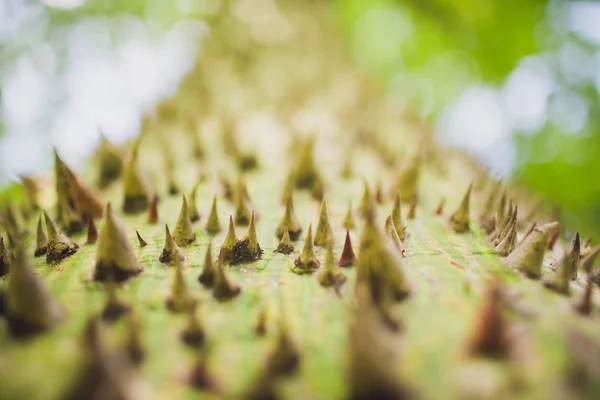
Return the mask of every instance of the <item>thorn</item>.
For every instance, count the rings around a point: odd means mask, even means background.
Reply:
[[[361,217],[365,218],[368,214],[372,214],[376,212],[376,208],[374,202],[374,200],[371,194],[370,188],[366,180],[363,180],[364,186],[363,195],[360,206],[358,210]]]
[[[45,228],[43,228],[42,215],[40,215],[37,226],[36,241],[36,248],[34,253],[35,257],[39,257],[46,254],[47,250],[48,240]],[[0,276],[4,275],[0,273]]]
[[[519,242],[518,244],[520,245],[533,231],[536,227],[537,226],[537,222],[533,222],[528,229],[522,238]]]
[[[102,189],[107,187],[111,183],[119,178],[122,172],[123,160],[121,153],[118,148],[111,143],[104,135],[101,135],[101,143],[97,153],[97,157],[99,161],[99,185]]]
[[[190,118],[187,123],[188,131],[191,137],[193,153],[194,160],[204,160],[206,152],[202,141],[200,136],[201,136],[198,128],[197,123],[194,119]]]
[[[65,320],[66,314],[60,303],[54,298],[42,279],[35,271],[29,263],[26,257],[24,248],[19,248],[11,265],[10,278],[4,294],[5,310],[5,315],[11,337],[20,338],[30,337],[50,330]]]
[[[278,335],[275,346],[271,351],[267,359],[267,371],[273,376],[287,376],[296,372],[300,364],[300,355],[296,346],[290,335],[286,323],[282,320],[279,328]]]
[[[401,241],[406,240],[406,232],[405,234],[406,228],[404,224],[403,225],[401,210],[401,197],[398,192],[394,198],[394,201],[392,209],[391,220],[392,221],[398,236]]]
[[[377,186],[376,187],[374,199],[377,204],[383,204],[384,202],[384,198],[382,186],[381,181],[379,181]]]
[[[339,265],[342,267],[348,267],[354,265],[356,262],[356,256],[354,252],[352,244],[349,230],[346,231],[346,236],[342,254],[339,260]]]
[[[95,244],[98,238],[98,232],[94,222],[92,214],[89,214],[87,220],[87,239],[86,244]]]
[[[398,301],[405,299],[409,295],[411,291],[409,283],[404,275],[402,258],[397,256],[394,249],[387,244],[389,243],[375,224],[373,215],[369,215],[365,220],[360,240],[359,256],[356,268],[356,284],[364,282],[368,285],[369,292],[373,297],[373,301],[380,306],[389,293]]]
[[[502,313],[502,294],[501,289],[497,283],[493,283],[487,290],[484,303],[479,315],[475,320],[475,324],[469,344],[468,350],[471,355],[498,358],[508,358],[510,351],[510,344],[507,332],[507,323]]]
[[[472,182],[468,188],[460,204],[453,214],[449,218],[449,224],[452,230],[453,230],[457,233],[464,233],[469,231],[470,227],[469,208],[470,198],[472,187]]]
[[[592,312],[593,308],[592,295],[593,297],[593,280],[591,276],[592,275],[588,275],[584,292],[579,302],[574,305],[574,309],[580,314],[585,316],[589,316]]]
[[[229,221],[229,226],[227,234],[225,239],[219,251],[218,260],[225,264],[228,264],[232,262],[234,258],[233,255],[234,248],[238,241],[235,231],[235,226],[231,215]]]
[[[409,205],[409,209],[407,215],[407,219],[410,220],[414,220],[416,217],[417,197],[415,197],[410,201]]]
[[[385,229],[395,246],[402,254],[404,257],[405,251],[405,249],[402,241],[399,236],[397,231],[392,221],[392,217],[388,216],[385,223]]]
[[[284,234],[275,251],[277,253],[286,254],[290,254],[294,252],[295,248],[290,238],[289,232],[286,225],[285,225],[284,230]]]
[[[141,334],[141,329],[139,320],[133,311],[126,314],[126,325],[127,333],[125,345],[125,350],[131,362],[137,366],[141,365],[146,356],[145,346],[142,341]]]
[[[50,217],[46,211],[44,211],[44,216],[46,225],[48,240],[46,259],[48,263],[55,261],[61,260],[75,253],[79,249],[78,245],[74,243],[60,230],[56,224]]]
[[[321,200],[324,192],[324,186],[322,178],[316,167],[314,156],[314,138],[311,138],[301,143],[297,154],[297,159],[294,170],[295,187],[301,189],[306,189],[310,190],[313,198],[317,200]]]
[[[170,295],[166,300],[166,306],[168,310],[174,313],[183,313],[189,311],[194,302],[189,293],[183,274],[183,268],[182,264],[177,264],[174,269]]]
[[[590,252],[587,256],[581,259],[580,264],[580,268],[584,271],[589,274],[593,271],[593,266],[597,258],[600,253],[600,245],[596,245]]]
[[[201,351],[196,352],[196,359],[191,369],[189,379],[189,385],[197,389],[211,393],[216,394],[219,392],[217,382],[214,376],[209,371],[208,364],[204,355]]]
[[[507,217],[507,221],[503,224],[501,228],[494,237],[491,241],[492,245],[497,246],[507,235],[511,229],[514,224],[515,226],[515,230],[517,229],[516,226],[518,224],[517,220],[518,216],[518,207],[515,205],[509,213]]]
[[[517,223],[516,219],[514,219],[509,229],[506,233],[503,239],[496,245],[495,249],[501,257],[506,257],[514,250],[516,241],[516,237]]]
[[[583,258],[589,255],[592,250],[591,242],[593,237],[594,236],[590,236],[582,243],[581,248],[581,257]]]
[[[443,197],[441,197],[438,204],[434,210],[434,215],[439,216],[443,215],[443,213],[445,202],[445,198]]]
[[[65,227],[67,235],[69,235],[80,232],[84,229],[85,225],[81,218],[77,215],[75,211],[67,204],[66,200],[61,200],[59,205],[62,225]]]
[[[318,269],[320,265],[320,261],[316,257],[313,246],[312,235],[312,224],[310,224],[308,230],[307,235],[302,252],[296,259],[294,262],[295,268],[295,272],[302,274],[308,273],[309,274],[314,272]]]
[[[532,279],[539,279],[541,276],[543,260],[550,232],[555,229],[558,224],[557,222],[552,222],[535,228],[529,236],[519,244],[505,260],[506,264],[522,272],[528,277]]]
[[[321,204],[319,219],[314,240],[314,245],[322,247],[328,246],[329,242],[333,242],[333,235],[327,211],[327,204],[326,197],[323,197]]]
[[[0,236],[0,277],[7,275],[9,273],[12,256],[11,252],[7,249],[4,242],[4,238]]]
[[[213,293],[213,297],[219,301],[224,301],[229,300],[237,296],[241,292],[241,288],[236,284],[230,281],[228,277],[225,272],[223,264],[220,260],[216,264],[214,288]]]
[[[148,209],[148,223],[150,224],[154,224],[158,223],[159,219],[158,214],[158,207],[159,199],[157,195],[153,195],[150,201],[150,203]]]
[[[136,230],[136,235],[139,243],[139,247],[142,248],[147,246],[148,244],[141,236],[139,232],[139,231]]]
[[[290,195],[286,203],[286,207],[285,212],[283,218],[281,222],[278,226],[276,230],[276,237],[281,240],[284,233],[284,229],[288,230],[291,240],[294,241],[298,240],[302,232],[302,228],[295,214],[294,209],[293,199]]]
[[[560,234],[560,226],[559,224],[553,232],[551,232],[548,242],[547,247],[548,251],[552,251],[557,240]]]
[[[571,266],[568,261],[569,257],[565,252],[562,257],[555,263],[556,271],[555,276],[545,281],[544,282],[544,286],[549,289],[557,293],[568,296],[570,295],[570,282]]]
[[[254,329],[255,334],[260,337],[264,336],[267,332],[267,328],[266,324],[267,320],[267,309],[265,305],[263,304],[260,308],[256,321]]]
[[[245,198],[244,197],[244,192],[240,183],[236,192],[236,200],[235,204],[236,208],[235,213],[235,222],[237,225],[246,226],[249,224],[250,216],[250,212]]]
[[[198,280],[203,286],[208,287],[213,287],[215,278],[215,269],[212,258],[212,240],[210,240],[206,251],[203,267],[202,271],[198,278]]]
[[[295,184],[294,176],[292,171],[290,171],[286,179],[283,193],[282,198],[281,200],[282,204],[287,206],[288,202],[293,198],[294,183]]]
[[[418,152],[406,160],[406,161],[400,170],[396,182],[396,189],[401,195],[401,200],[406,203],[407,203],[418,197],[418,186],[420,171],[420,157]]]
[[[131,307],[120,298],[118,291],[118,286],[112,279],[108,279],[104,285],[106,293],[106,302],[102,311],[101,316],[102,319],[107,322],[113,322],[120,318],[123,315],[131,311]]]
[[[497,206],[496,214],[498,218],[499,222],[500,221],[504,220],[506,204],[507,197],[506,196],[506,191],[504,191]],[[509,211],[510,211],[512,207],[509,207]]]
[[[493,231],[495,222],[494,219],[494,206],[497,200],[497,197],[502,185],[502,181],[500,180],[494,183],[491,190],[488,192],[488,196],[481,211],[479,219],[481,225],[485,233],[489,234]]]
[[[125,159],[123,169],[123,184],[124,196],[123,211],[127,214],[133,214],[141,212],[148,208],[151,195],[150,187],[138,164],[137,156],[139,145],[139,140],[134,146],[131,152]],[[150,221],[150,223],[156,223]]]
[[[107,203],[104,222],[98,240],[96,256],[96,264],[94,274],[94,280],[103,281],[112,278],[119,282],[139,274],[143,271],[143,267],[138,261],[133,251],[123,227],[118,222],[115,218],[110,203]]]
[[[192,226],[188,211],[188,203],[185,195],[182,195],[182,204],[179,216],[173,233],[173,237],[177,245],[182,247],[187,246],[192,243],[196,240],[196,234]]]
[[[320,285],[325,287],[338,286],[342,284],[346,281],[346,276],[342,272],[339,266],[335,261],[332,243],[330,241],[327,247],[327,249],[325,258],[323,266],[317,273],[317,279]]]
[[[185,264],[185,256],[183,252],[179,246],[178,246],[170,232],[168,225],[165,224],[165,243],[162,251],[159,257],[160,262],[176,266]]]
[[[253,210],[251,215],[247,235],[236,243],[233,250],[233,258],[230,263],[234,265],[242,263],[251,263],[261,258],[263,251],[258,242],[255,223],[255,214]]]
[[[208,234],[213,236],[221,232],[222,229],[220,223],[218,215],[217,206],[217,196],[214,195],[211,209],[205,228]]]
[[[349,201],[347,210],[343,225],[347,230],[352,230],[356,227],[355,223],[353,213],[352,211],[351,202]]]
[[[194,187],[190,195],[189,210],[190,221],[192,222],[196,222],[200,220],[200,216],[199,212],[197,208],[197,192],[199,185],[199,183],[194,186]]]
[[[200,348],[204,345],[205,339],[205,332],[197,313],[198,304],[197,301],[192,301],[188,311],[188,323],[184,330],[182,331],[181,338],[184,343],[190,347],[195,348]]]
[[[563,266],[570,271],[569,274],[571,280],[577,280],[577,272],[579,264],[580,254],[580,238],[578,233],[577,233],[568,252],[564,252],[562,256],[552,265],[552,269],[557,270],[561,269]]]
[[[72,199],[74,209],[79,217],[83,219],[87,218],[90,214],[95,218],[101,218],[103,214],[103,206],[100,199],[90,188],[86,187],[78,176],[71,171],[69,175],[69,185],[71,193],[71,198],[67,200],[67,204],[71,204],[69,200]]]

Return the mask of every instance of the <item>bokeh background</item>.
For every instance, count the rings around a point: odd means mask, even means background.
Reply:
[[[439,144],[462,148],[498,177],[521,184],[561,210],[562,216],[577,228],[587,232],[600,227],[600,3],[590,1],[536,0],[304,0],[321,4],[356,65],[374,78],[390,107],[429,123]],[[0,185],[4,186],[24,174],[38,174],[52,167],[54,146],[71,165],[80,168],[99,142],[101,132],[116,144],[139,135],[142,117],[175,92],[204,50],[215,38],[210,35],[211,22],[226,8],[252,30],[251,40],[262,46],[282,46],[294,32],[281,9],[285,3],[299,0],[1,0],[0,7]]]

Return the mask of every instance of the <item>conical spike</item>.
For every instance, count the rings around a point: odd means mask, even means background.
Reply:
[[[333,247],[331,243],[328,244],[327,249],[326,255],[323,266],[317,273],[317,279],[320,285],[327,287],[334,286],[338,286],[346,281],[346,276],[342,272],[340,268],[336,262],[334,256]]]
[[[242,184],[240,183],[236,192],[235,203],[236,208],[235,213],[235,222],[237,225],[246,226],[249,224],[250,218],[250,212],[245,198]]]
[[[75,211],[81,219],[87,218],[90,214],[95,218],[100,218],[103,214],[103,207],[100,199],[91,189],[86,186],[77,175],[71,172],[69,175],[69,185],[71,193],[71,198],[73,201]]]
[[[374,198],[376,203],[379,204],[383,204],[385,200],[384,199],[383,190],[382,186],[381,181],[378,181],[378,183],[376,187]]]
[[[509,217],[507,222],[504,226],[498,233],[496,237],[491,241],[493,245],[497,246],[508,234],[514,224],[518,225],[518,209],[516,204],[513,209],[509,214]]]
[[[511,204],[508,209],[508,212],[503,219],[500,219],[500,215],[496,213],[496,221],[494,230],[488,235],[488,240],[493,244],[500,238],[505,230],[509,229],[512,222],[514,209]]]
[[[104,321],[112,322],[115,321],[123,315],[131,311],[131,307],[119,296],[117,284],[113,280],[108,280],[105,284],[106,295],[107,293],[106,303],[102,311],[101,316]]]
[[[188,210],[188,204],[185,194],[182,197],[182,205],[175,229],[174,228],[173,237],[178,246],[187,246],[192,243],[196,240],[196,234],[192,226]]]
[[[143,268],[137,259],[130,244],[124,229],[115,218],[110,203],[106,205],[105,219],[100,234],[97,246],[96,259],[96,264],[94,274],[94,280],[103,281],[107,279],[114,279],[117,281],[122,281],[137,275],[143,271]]]
[[[314,156],[314,138],[310,138],[302,143],[300,143],[300,147],[298,150],[294,171],[295,187],[302,189],[309,189],[314,199],[321,200],[323,196],[323,190],[324,186],[322,178],[316,167]],[[290,227],[290,233],[292,232]]]
[[[537,226],[537,222],[533,222],[535,223],[532,223],[526,232],[521,239],[518,244],[521,244],[533,231]]]
[[[506,202],[507,198],[506,193],[504,191],[497,205],[496,214],[498,216],[498,220],[502,221],[503,219],[504,221],[505,214]],[[509,208],[509,212],[510,210],[512,208]]]
[[[339,260],[339,265],[342,267],[348,267],[354,265],[356,262],[356,256],[354,252],[352,244],[349,230],[346,231],[346,236],[344,245],[341,256]]]
[[[500,180],[495,182],[492,187],[488,194],[487,198],[480,214],[479,220],[483,229],[487,234],[491,233],[494,228],[495,221],[494,218],[494,206],[497,200],[497,197],[502,185],[502,181]]]
[[[139,244],[140,248],[146,247],[148,244],[142,237],[139,232],[139,231],[136,230],[136,234]]]
[[[574,306],[574,308],[579,314],[587,316],[590,315],[593,309],[593,304],[592,300],[593,292],[593,281],[591,275],[587,279],[586,284],[583,295],[580,300]]]
[[[104,135],[101,135],[101,144],[98,150],[97,155],[99,166],[98,170],[99,172],[99,184],[100,188],[104,188],[121,176],[123,163],[123,159],[121,153],[118,148],[111,143]]]
[[[263,252],[258,242],[255,223],[255,213],[252,212],[248,229],[247,235],[235,244],[232,255],[231,264],[249,263],[257,260],[261,258]]]
[[[44,211],[44,216],[46,225],[48,240],[46,259],[49,262],[63,259],[77,252],[78,246],[74,243],[62,232],[60,230],[56,224],[50,217],[46,211]]]
[[[282,197],[281,202],[283,205],[287,205],[289,201],[293,198],[294,182],[294,178],[293,171],[290,171],[287,176],[284,187],[284,189]]]
[[[590,254],[593,249],[591,245],[591,242],[593,238],[593,236],[589,236],[581,245],[581,249],[580,251],[581,255],[581,259],[586,257]]]
[[[93,215],[89,214],[87,220],[87,237],[86,244],[95,244],[98,238],[98,232],[92,216]]]
[[[502,313],[501,305],[502,295],[500,287],[496,284],[492,284],[488,289],[486,294],[484,303],[479,315],[476,319],[474,329],[468,346],[468,350],[471,355],[488,357],[503,358],[508,358],[510,351],[510,344],[507,331],[507,323]]]
[[[182,332],[181,337],[182,341],[187,345],[193,348],[200,348],[203,346],[205,339],[205,332],[197,313],[198,303],[194,300],[188,310],[188,321],[187,325]]]
[[[290,254],[296,249],[291,241],[289,233],[289,232],[286,225],[285,227],[283,236],[277,247],[275,251],[277,253],[288,254]]]
[[[125,344],[125,350],[131,362],[135,365],[141,365],[146,356],[146,352],[144,344],[142,340],[141,329],[138,317],[136,316],[134,312],[129,312],[126,317],[126,324],[127,334]]]
[[[392,217],[391,215],[387,217],[385,224],[385,229],[387,233],[398,250],[404,255],[405,249],[401,239],[400,238],[392,221]]]
[[[63,200],[60,200],[60,205],[59,205],[61,212],[60,211],[62,225],[63,225],[66,231],[67,235],[69,235],[80,232],[85,228],[85,224],[82,220],[71,207],[67,203],[67,199]]]
[[[208,244],[207,250],[206,250],[204,262],[202,271],[198,278],[198,280],[203,286],[208,287],[213,287],[215,279],[215,267],[213,263],[212,254],[212,239]]]
[[[553,250],[555,243],[556,243],[561,231],[561,229],[560,225],[558,226],[557,226],[555,230],[551,232],[548,242],[547,247],[548,250],[551,251]]]
[[[407,215],[407,220],[414,220],[416,217],[416,209],[418,201],[418,199],[419,198],[415,197],[410,201],[409,205],[409,209]]]
[[[234,248],[238,241],[235,231],[235,227],[232,216],[230,215],[228,232],[219,252],[218,260],[226,264],[228,264],[232,262],[234,258],[233,252]]]
[[[324,196],[323,198],[320,211],[319,219],[314,240],[314,244],[317,246],[324,247],[333,241],[333,234],[328,215],[326,198]]]
[[[151,194],[149,185],[138,165],[137,157],[139,142],[134,145],[134,147],[132,151],[124,161],[123,172],[123,184],[124,196],[123,211],[128,214],[138,213],[147,209],[148,207]]]
[[[405,232],[406,228],[403,223],[402,219],[401,208],[401,197],[398,192],[394,198],[392,210],[391,218],[398,235],[398,236],[402,241],[406,239],[406,235]]]
[[[203,142],[201,138],[200,131],[198,128],[197,121],[193,118],[189,118],[187,122],[188,131],[192,142],[193,155],[196,160],[202,160],[205,158],[206,152]]]
[[[190,200],[188,205],[189,209],[189,213],[190,221],[192,222],[196,222],[200,220],[200,214],[197,208],[197,193],[199,185],[200,184],[196,184],[193,189],[190,195]]]
[[[166,263],[172,265],[185,265],[185,256],[183,252],[179,246],[178,246],[170,232],[168,225],[165,225],[165,243],[162,251],[159,257],[159,261],[162,263]]]
[[[357,264],[356,281],[357,284],[364,282],[368,285],[369,292],[373,298],[374,302],[379,305],[387,298],[391,296],[399,301],[407,297],[411,291],[410,286],[403,272],[403,265],[402,258],[397,257],[397,252],[390,246],[391,242],[380,231],[375,224],[374,218],[371,214],[365,220],[360,242],[359,257]]]
[[[215,279],[214,284],[213,297],[219,301],[225,301],[231,299],[235,297],[241,292],[241,288],[236,284],[230,281],[228,277],[225,272],[223,264],[221,261],[217,261],[215,273]]]
[[[375,213],[375,209],[376,210],[373,197],[372,197],[370,188],[366,180],[363,180],[364,188],[363,195],[360,206],[358,210],[361,217],[365,218],[368,214]]]
[[[147,219],[149,224],[155,224],[159,222],[158,209],[159,199],[157,195],[153,195],[150,201],[148,208],[148,219]]]
[[[196,354],[196,358],[192,367],[191,368],[188,380],[191,387],[201,390],[204,392],[211,393],[215,395],[219,394],[219,389],[217,381],[210,371],[208,365],[205,354],[204,352],[198,351]]]
[[[306,273],[312,273],[317,270],[320,265],[320,261],[316,257],[313,246],[312,235],[312,224],[310,224],[308,230],[307,235],[302,252],[294,262],[296,272],[301,274]]]
[[[551,290],[563,295],[570,296],[570,282],[571,266],[568,261],[569,257],[566,253],[555,263],[556,271],[556,275],[544,282],[544,286]]]
[[[74,201],[71,195],[70,184],[70,179],[72,172],[70,168],[62,161],[56,149],[54,149],[55,169],[55,179],[56,195],[58,207],[58,219],[62,220],[62,212],[61,207],[63,202],[68,205],[73,205]]]
[[[410,202],[418,196],[418,187],[420,171],[420,157],[418,151],[405,162],[400,171],[396,180],[396,188],[401,194],[401,200],[406,203]]]
[[[272,376],[283,376],[292,374],[297,370],[300,364],[300,354],[295,343],[291,337],[286,323],[282,320],[280,324],[278,335],[275,346],[271,351],[267,359],[267,369]]]
[[[543,260],[550,232],[555,229],[558,224],[557,222],[553,222],[541,226],[533,230],[531,234],[521,243],[513,251],[505,260],[506,264],[520,271],[530,278],[538,280],[541,276],[541,272]]]
[[[217,206],[217,196],[214,196],[210,213],[206,224],[205,229],[209,235],[215,235],[221,232],[222,229],[220,223],[218,215]]]
[[[5,295],[5,312],[10,334],[15,337],[27,337],[50,330],[63,321],[66,315],[62,306],[54,299],[42,280],[30,265],[25,255],[23,248],[17,250],[15,259],[11,265],[11,272]]]
[[[10,252],[6,247],[4,243],[4,238],[0,236],[0,277],[7,275],[9,273],[12,256]],[[2,314],[0,311],[0,315]]]
[[[572,280],[576,280],[577,276],[577,272],[579,264],[580,254],[580,238],[578,232],[568,252],[563,253],[563,255],[552,265],[552,269],[557,270],[561,269],[563,266],[570,271],[569,275]]]
[[[34,253],[35,257],[38,257],[46,254],[47,250],[48,240],[45,228],[43,228],[42,215],[40,215],[37,226],[36,241],[36,248]]]
[[[434,210],[434,215],[439,216],[443,215],[444,208],[445,202],[445,198],[443,197],[441,197],[438,204]]]
[[[286,207],[283,219],[276,229],[276,236],[278,239],[282,239],[284,233],[284,229],[287,229],[291,240],[295,241],[298,240],[302,232],[302,228],[294,212],[293,198],[290,196],[286,202]]]
[[[592,272],[594,264],[597,258],[600,253],[600,244],[593,248],[589,254],[580,261],[580,268],[588,274]]]
[[[356,227],[355,223],[351,205],[351,202],[349,202],[347,212],[345,216],[343,226],[348,230],[352,230]]]
[[[174,270],[171,291],[166,301],[166,306],[168,310],[174,313],[180,313],[187,312],[194,302],[190,295],[183,274],[183,266],[180,264],[176,264]]]
[[[449,221],[449,226],[457,233],[464,233],[469,231],[470,227],[469,209],[470,197],[472,189],[472,182],[468,188],[460,204],[454,213],[450,216]]]
[[[517,221],[515,220],[511,225],[509,230],[504,237],[498,244],[495,249],[501,257],[506,257],[514,250],[515,246],[517,226]]]

